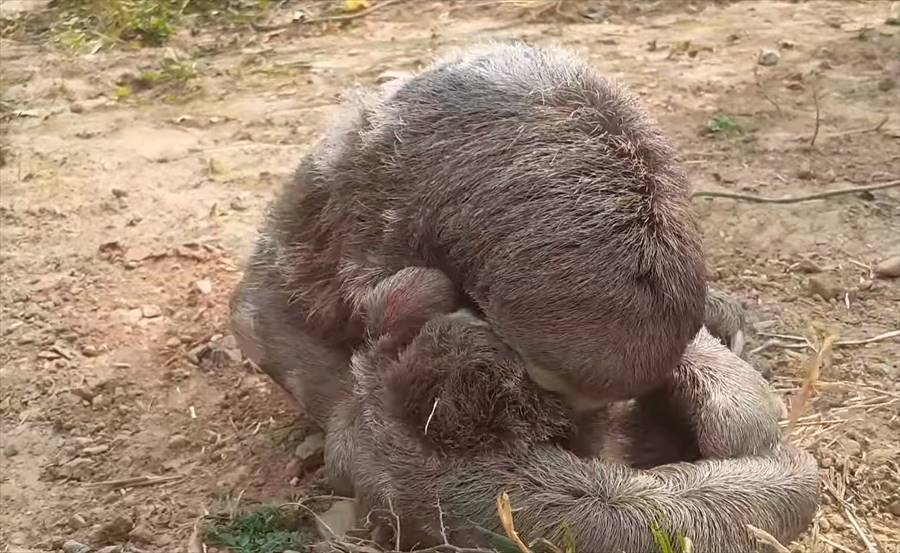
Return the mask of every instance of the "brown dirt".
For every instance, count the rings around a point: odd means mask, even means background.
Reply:
[[[441,47],[490,37],[566,43],[636,90],[678,144],[696,189],[728,190],[779,196],[900,178],[900,27],[886,24],[890,2],[662,2],[640,8],[627,2],[569,2],[562,9],[581,6],[600,21],[551,13],[538,21],[503,3],[429,2],[393,6],[342,27],[291,28],[274,33],[243,28],[178,34],[168,48],[74,56],[24,37],[2,40],[5,165],[0,169],[2,240],[2,330],[0,359],[2,434],[0,551],[55,551],[66,538],[97,543],[99,533],[115,533],[117,516],[130,519],[107,541],[121,541],[136,523],[130,539],[148,551],[184,551],[195,520],[217,500],[276,500],[317,489],[317,472],[298,479],[291,452],[308,431],[283,394],[252,369],[234,359],[225,324],[228,292],[237,281],[263,207],[315,139],[340,89],[357,82],[371,84],[385,71],[415,69]],[[895,189],[787,205],[697,199],[715,283],[747,300],[756,330],[748,350],[771,340],[758,332],[805,335],[811,324],[836,329],[843,340],[869,337],[900,328],[900,281],[873,279],[866,266],[900,252],[900,191]],[[867,345],[839,347],[821,376],[824,382],[795,435],[819,457],[827,490],[817,525],[796,551],[900,551],[900,415],[900,348],[895,338]],[[197,63],[198,76],[176,92],[147,91],[117,100],[117,85],[166,54]],[[775,346],[749,356],[787,395],[796,392],[804,351]],[[178,480],[119,491],[90,483],[143,475],[184,475]],[[708,120],[727,113],[745,132],[728,136],[702,134]],[[780,50],[780,62],[768,68],[756,64],[761,48]],[[212,341],[218,353],[196,362],[191,351]],[[820,126],[814,148],[809,145],[816,125],[815,90],[819,96]],[[831,296],[829,301],[810,294],[810,281]]]

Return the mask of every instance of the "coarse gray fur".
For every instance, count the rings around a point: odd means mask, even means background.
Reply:
[[[391,83],[372,93],[360,93],[344,105],[327,138],[310,153],[270,209],[245,276],[232,300],[233,328],[243,351],[303,404],[312,418],[323,425],[346,387],[349,357],[364,338],[358,315],[359,299],[369,288],[406,266],[430,266],[448,274],[457,292],[527,364],[530,374],[543,388],[562,393],[586,411],[610,401],[634,398],[656,388],[672,374],[686,346],[702,325],[707,290],[699,233],[689,204],[687,182],[670,145],[632,96],[565,51],[514,44],[492,44],[466,49],[442,59],[415,77]]]
[[[651,403],[617,402],[607,412],[607,434],[598,450],[599,459],[581,459],[562,447],[573,431],[572,413],[560,399],[533,385],[519,356],[499,339],[482,320],[448,302],[428,311],[432,317],[416,336],[397,341],[391,325],[375,324],[369,343],[353,356],[354,396],[353,418],[343,424],[354,429],[355,450],[350,464],[363,512],[377,527],[379,535],[404,548],[428,547],[448,542],[458,546],[486,546],[487,539],[477,526],[501,532],[495,501],[503,490],[511,496],[517,530],[528,540],[542,537],[560,544],[570,538],[577,551],[646,553],[659,552],[650,528],[657,522],[668,533],[689,536],[697,553],[730,553],[756,550],[746,524],[760,527],[787,544],[807,528],[818,506],[818,473],[813,457],[780,440],[776,413],[763,378],[702,328],[687,349],[665,394]],[[652,427],[672,418],[681,418],[694,437],[699,454],[670,450],[672,434]],[[434,303],[431,295],[405,289],[404,303],[393,310],[400,326],[407,312],[422,320],[416,297]],[[441,277],[427,270],[406,269],[391,284],[414,287]],[[383,311],[378,302],[391,301],[389,294],[373,297],[372,312]],[[658,403],[667,403],[670,413],[660,420]],[[646,471],[630,467],[644,463]]]

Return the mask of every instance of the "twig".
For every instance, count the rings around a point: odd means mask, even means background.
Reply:
[[[507,537],[514,543],[521,553],[532,553],[528,546],[522,540],[515,529],[512,513],[512,508],[510,499],[508,494],[504,490],[497,499],[497,508],[498,514]]]
[[[820,539],[825,543],[836,549],[845,553],[858,553],[853,550],[846,547],[829,539],[824,536],[820,536]]]
[[[813,91],[813,98],[815,106],[816,113],[815,126],[813,135],[810,141],[810,146],[814,148],[817,137],[819,133],[821,120],[820,115],[820,107],[819,98],[818,87],[815,87]]]
[[[332,22],[341,22],[353,20],[367,16],[383,8],[403,2],[408,0],[383,0],[368,8],[356,12],[300,19],[286,23],[275,25],[262,25],[251,23],[251,25],[257,32],[266,32],[278,30],[301,24],[312,24]]]
[[[868,338],[853,340],[840,340],[834,343],[832,347],[840,347],[864,345],[881,341],[900,336],[900,329],[890,331]],[[802,343],[793,343],[781,342],[777,340],[770,340],[755,348],[749,351],[750,354],[758,353],[772,347],[778,347],[784,349],[804,349],[811,347],[808,342]],[[763,336],[773,336],[778,338],[794,340],[804,340],[800,336],[780,335],[765,333],[758,333]]]
[[[432,409],[426,421],[424,429],[424,435],[427,435],[430,424],[434,416],[439,402],[439,398],[436,398],[433,405]]]
[[[756,85],[764,99],[774,106],[778,114],[782,116],[782,110],[777,102],[768,95],[765,89],[759,79],[758,68],[754,68],[753,72],[754,76],[754,80]]]
[[[200,517],[194,522],[193,529],[189,537],[186,549],[188,553],[203,553],[203,545],[201,535],[201,522],[204,517]]]
[[[824,199],[837,196],[892,188],[900,186],[900,179],[870,185],[851,187],[800,196],[791,196],[778,198],[774,198],[737,193],[712,191],[699,191],[693,192],[690,196],[691,199],[704,197],[715,198],[721,198],[746,201],[754,203],[789,204],[812,200]]]
[[[878,549],[861,527],[858,520],[849,505],[844,504],[844,510],[845,514],[851,526],[857,534],[865,546],[867,553],[879,553]]]
[[[86,483],[85,486],[90,487],[133,488],[138,487],[145,487],[183,480],[186,477],[182,475],[174,475],[170,476],[144,476],[97,482]]]
[[[804,342],[808,340],[802,336],[794,335],[782,334],[765,332],[757,332],[758,335],[771,338],[775,338],[791,340],[796,341],[802,341]]]
[[[841,346],[862,345],[884,340],[900,336],[900,329],[897,330],[889,331],[873,337],[864,339],[854,340],[847,340],[839,341],[834,345]]]
[[[825,135],[825,138],[832,138],[841,137],[859,134],[865,134],[880,131],[889,120],[890,116],[885,116],[878,124],[873,127],[858,129],[853,129],[829,134]]]
[[[400,531],[400,518],[395,511],[393,506],[392,501],[390,496],[388,496],[387,501],[390,513],[391,513],[395,520],[395,549],[399,551],[400,549],[401,538]]]
[[[748,524],[746,526],[751,535],[758,541],[770,546],[778,553],[792,553],[773,536],[764,530]]]

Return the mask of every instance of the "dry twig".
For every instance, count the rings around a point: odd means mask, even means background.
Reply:
[[[200,517],[194,522],[193,529],[189,537],[186,549],[187,553],[203,553],[203,545],[201,535],[201,524],[203,517]]]
[[[820,100],[818,88],[816,87],[813,91],[813,99],[814,101],[816,114],[814,131],[810,141],[810,146],[814,148],[817,137],[819,133],[821,120],[820,113]]]
[[[890,116],[885,116],[878,124],[873,127],[858,129],[853,129],[829,134],[825,135],[825,138],[834,138],[847,136],[861,134],[865,134],[880,131],[889,120]]]
[[[831,353],[833,345],[837,340],[837,333],[830,333],[823,339],[822,344],[816,353],[808,358],[802,365],[803,372],[805,376],[800,391],[791,401],[791,407],[788,418],[788,433],[792,430],[803,411],[805,411],[815,391],[816,384],[818,383],[821,369],[826,363]]]
[[[514,543],[521,553],[532,553],[528,546],[522,541],[515,529],[512,512],[511,502],[507,492],[503,491],[497,499],[497,509],[503,528],[510,540]]]
[[[773,536],[764,530],[748,524],[747,528],[750,533],[758,542],[763,543],[773,548],[778,553],[792,553]]]
[[[719,198],[748,201],[754,203],[789,204],[812,200],[824,199],[837,196],[900,187],[900,179],[869,185],[851,187],[799,196],[791,196],[779,198],[773,198],[739,193],[711,191],[699,191],[693,192],[690,196],[691,199],[704,197],[713,198]]]
[[[764,99],[774,106],[778,114],[782,116],[782,110],[779,104],[772,98],[768,95],[766,91],[759,78],[758,68],[754,68],[753,74],[756,87],[757,87]]]
[[[354,12],[300,19],[287,23],[275,25],[260,25],[251,23],[251,25],[257,32],[267,32],[279,30],[296,25],[351,21],[360,18],[367,16],[383,8],[407,1],[408,0],[383,0],[368,8]]]
[[[85,486],[90,487],[131,488],[144,487],[168,483],[182,480],[186,477],[182,475],[173,475],[171,476],[143,476],[120,479],[96,482],[86,483]]]

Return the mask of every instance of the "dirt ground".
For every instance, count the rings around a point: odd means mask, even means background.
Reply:
[[[676,142],[696,189],[776,196],[800,194],[900,179],[900,26],[891,24],[891,2],[564,2],[562,12],[532,16],[516,2],[401,2],[344,24],[293,24],[279,29],[239,26],[182,30],[162,48],[110,49],[75,55],[21,32],[2,39],[3,142],[0,366],[2,434],[0,552],[56,552],[67,539],[99,546],[130,542],[143,551],[185,552],[197,518],[222,503],[289,501],[297,496],[323,492],[320,470],[298,461],[295,451],[311,431],[281,391],[240,359],[226,328],[227,295],[238,279],[264,206],[318,136],[340,90],[355,83],[372,85],[393,71],[417,69],[443,47],[490,37],[569,45],[636,91]],[[790,204],[767,204],[697,197],[714,284],[741,297],[752,314],[748,360],[769,374],[784,396],[797,394],[811,350],[793,337],[836,331],[844,342],[871,338],[900,328],[900,280],[874,278],[870,266],[900,252],[900,190],[895,188]],[[838,344],[822,371],[816,396],[791,436],[817,455],[823,480],[823,507],[814,527],[794,552],[900,552],[900,340],[896,335],[866,344]],[[174,90],[122,88],[164,58],[194,65],[192,77]],[[286,21],[304,2],[288,2],[272,8],[271,21]],[[7,0],[0,9],[41,9]]]

